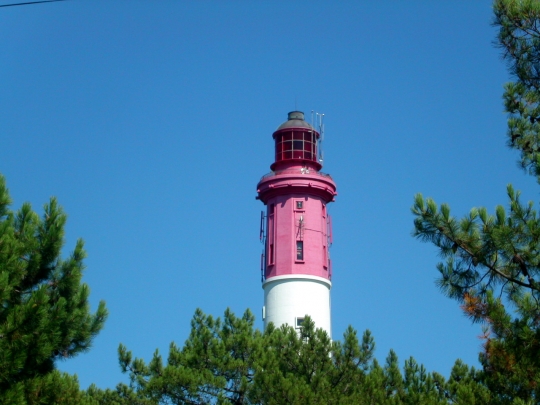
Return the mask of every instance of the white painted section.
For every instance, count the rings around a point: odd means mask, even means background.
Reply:
[[[320,277],[305,275],[285,275],[270,278],[263,283],[265,316],[264,321],[265,328],[271,321],[277,327],[286,324],[295,327],[296,318],[301,318],[308,314],[313,320],[317,328],[321,328],[325,329],[331,338],[331,318],[330,297],[331,281]]]

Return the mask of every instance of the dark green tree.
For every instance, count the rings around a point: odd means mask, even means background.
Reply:
[[[89,288],[81,282],[85,253],[82,240],[78,240],[72,253],[66,260],[60,257],[64,241],[64,230],[66,216],[53,197],[44,208],[44,214],[41,219],[26,202],[16,213],[8,209],[11,202],[4,178],[0,174],[0,404],[23,404],[78,403],[79,394],[77,378],[55,370],[55,362],[73,357],[89,349],[93,339],[101,329],[107,316],[105,305],[102,301],[93,315],[88,304]]]
[[[98,388],[94,383],[84,392],[79,394],[80,405],[156,405],[157,401],[150,399],[126,385],[120,382],[114,390],[108,389],[103,390]]]
[[[226,312],[223,320],[206,315],[197,309],[191,323],[191,333],[182,350],[171,342],[167,364],[165,366],[157,349],[151,361],[147,364],[141,359],[133,359],[131,353],[121,344],[119,348],[119,355],[122,372],[129,372],[132,387],[140,397],[161,403],[186,404],[231,403],[241,404],[248,403],[248,393],[253,383],[255,351],[260,352],[261,333],[253,329],[254,318],[248,310],[242,318],[237,318],[230,311]]]
[[[369,330],[359,339],[355,330],[350,327],[345,331],[342,341],[331,341],[325,331],[317,328],[307,316],[301,329],[297,330],[287,326],[276,328],[271,325],[262,333],[255,329],[253,315],[248,311],[239,319],[228,309],[222,319],[206,315],[197,309],[191,325],[191,334],[182,349],[172,343],[166,364],[157,350],[149,364],[135,357],[121,344],[119,350],[121,369],[130,375],[130,387],[120,384],[116,390],[103,391],[92,386],[86,393],[86,399],[100,405],[148,404],[263,404],[267,405],[300,404],[441,405],[459,404],[490,405],[490,394],[474,370],[457,361],[450,381],[436,373],[429,373],[412,358],[406,361],[402,375],[396,354],[391,351],[383,368],[374,359],[375,344]]]
[[[491,404],[495,403],[495,401],[486,385],[483,382],[483,373],[467,366],[461,360],[457,360],[452,369],[450,377],[446,385],[445,396],[450,399],[452,404],[461,405],[468,405]]]
[[[338,341],[332,342],[324,330],[316,329],[312,320],[307,316],[299,332],[291,327],[274,328],[269,326],[263,335],[261,346],[265,350],[257,355],[254,385],[250,397],[255,403],[270,404],[292,403],[297,404],[329,404],[358,403],[374,354],[375,344],[370,332],[366,330],[360,342],[355,331],[350,326],[344,334],[343,342]]]
[[[507,189],[510,207],[497,206],[493,215],[484,208],[474,208],[462,220],[451,217],[449,205],[443,204],[439,207],[431,198],[425,199],[418,193],[412,211],[416,218],[414,236],[437,246],[445,262],[438,265],[440,276],[437,283],[448,296],[461,302],[463,311],[474,321],[484,324],[484,349],[480,357],[486,384],[496,396],[492,403],[540,403],[540,220],[532,202],[522,203],[520,195],[510,184]],[[497,41],[515,81],[505,85],[504,104],[508,115],[508,145],[520,152],[520,165],[540,181],[540,2],[536,0],[495,0],[494,5],[494,26],[499,29]]]

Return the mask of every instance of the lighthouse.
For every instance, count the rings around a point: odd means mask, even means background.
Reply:
[[[329,175],[321,172],[322,164],[321,144],[323,132],[322,116],[317,113],[317,129],[306,121],[303,112],[293,111],[288,114],[288,120],[279,126],[272,135],[275,143],[275,161],[270,165],[271,172],[263,176],[257,186],[257,198],[265,204],[266,212],[261,212],[261,239],[265,245],[261,260],[261,279],[264,292],[263,320],[265,328],[270,322],[278,327],[284,324],[300,328],[307,314],[315,323],[316,327],[324,329],[331,338],[331,307],[330,292],[332,285],[332,267],[329,251],[332,240],[331,219],[327,210],[327,204],[333,201],[337,194],[335,183]]]

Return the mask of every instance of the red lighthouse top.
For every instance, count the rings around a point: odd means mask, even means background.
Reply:
[[[267,206],[266,216],[262,214],[261,223],[266,225],[261,228],[261,234],[265,247],[261,262],[262,281],[286,277],[312,277],[329,285],[331,278],[331,263],[328,250],[331,243],[331,223],[326,206],[337,196],[336,185],[330,176],[319,171],[322,166],[318,160],[319,133],[304,120],[304,113],[297,111],[288,113],[288,120],[277,128],[273,135],[275,142],[275,161],[271,166],[272,172],[262,177],[257,186],[257,198]]]
[[[304,120],[304,113],[299,111],[288,112],[288,120],[279,126],[273,134],[275,142],[275,161],[270,168],[274,171],[288,168],[296,165],[300,165],[314,169],[318,171],[323,167],[318,161],[317,156],[318,156],[317,145],[320,135],[313,127]]]

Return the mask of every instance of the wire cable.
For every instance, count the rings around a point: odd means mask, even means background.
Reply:
[[[40,1],[35,1],[20,3],[14,3],[10,4],[0,5],[0,7],[4,7],[17,6],[28,5],[42,3],[54,2],[63,1],[67,1],[65,0],[38,0]]]

